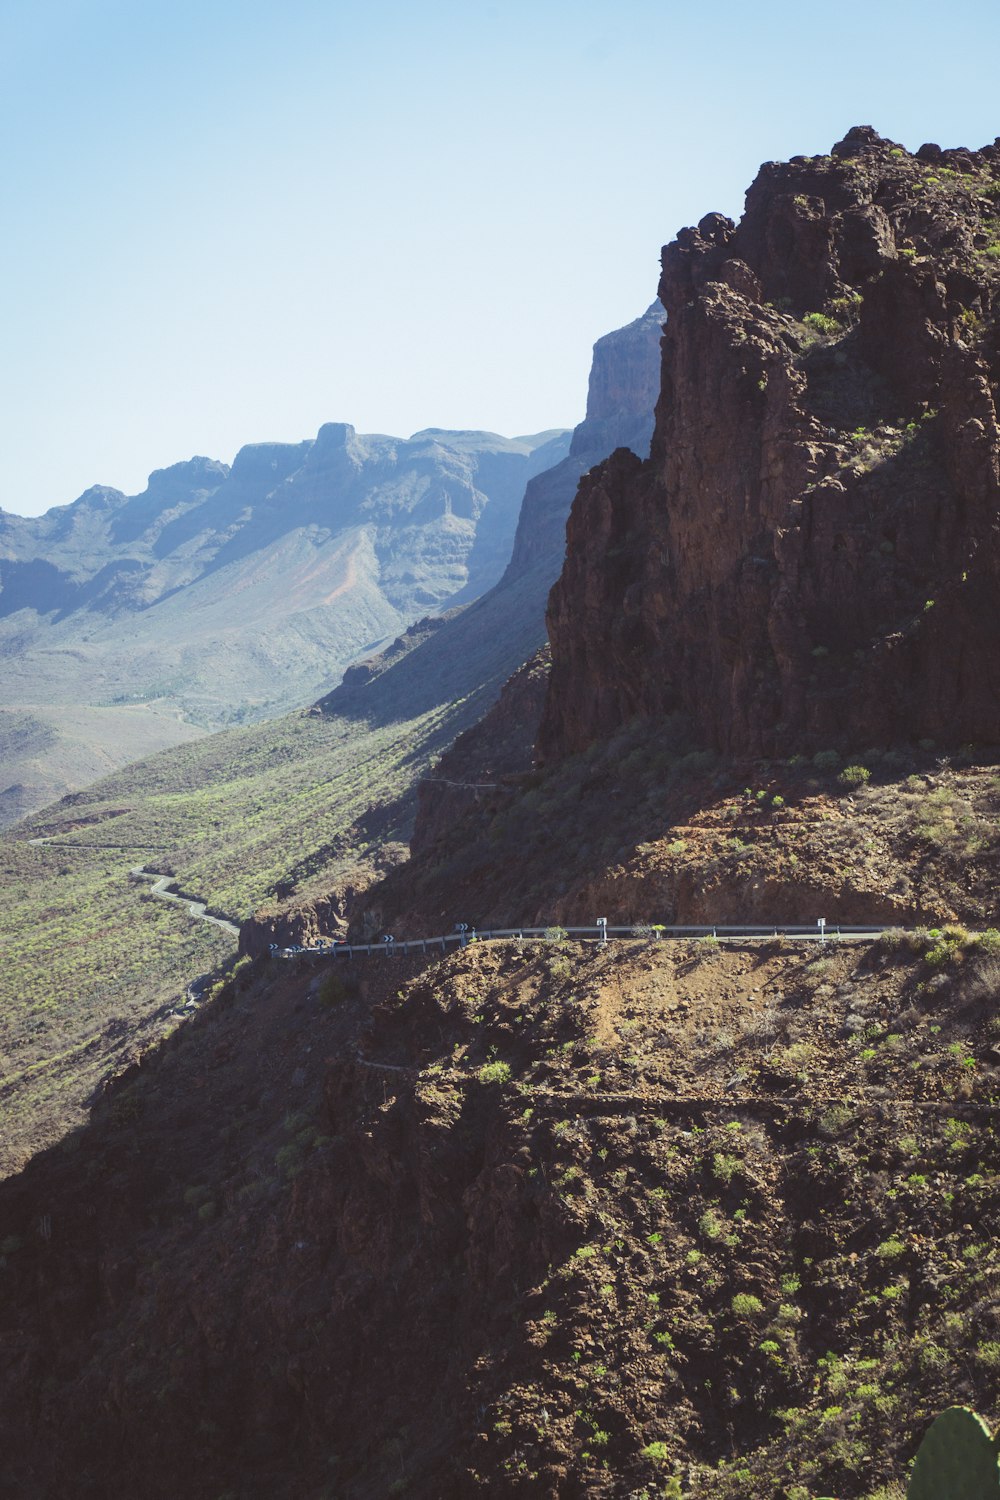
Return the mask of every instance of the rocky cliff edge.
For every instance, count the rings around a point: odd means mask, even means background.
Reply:
[[[975,151],[924,146],[915,154],[859,126],[826,155],[765,164],[749,191],[741,222],[711,213],[665,248],[659,294],[667,313],[660,397],[650,460],[620,450],[583,481],[568,523],[566,565],[548,606],[554,669],[538,748],[548,761],[578,750],[636,716],[686,710],[703,742],[725,753],[765,755],[926,739],[941,743],[1000,742],[1000,589],[997,381],[1000,376],[1000,143]]]

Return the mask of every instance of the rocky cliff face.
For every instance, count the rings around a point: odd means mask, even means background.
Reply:
[[[730,753],[775,754],[926,738],[948,743],[1000,741],[1000,573],[997,390],[1000,362],[1000,143],[975,152],[924,146],[915,156],[861,126],[824,156],[765,164],[752,186],[740,225],[712,213],[664,249],[660,297],[667,312],[662,384],[650,459],[619,452],[584,481],[570,516],[566,568],[549,601],[553,672],[539,750],[548,759],[576,750],[635,716],[685,710],[705,743]]]
[[[626,448],[640,456],[648,454],[658,388],[663,307],[655,301],[639,319],[599,339],[594,346],[585,420],[574,429],[569,455],[553,468],[533,478],[526,488],[510,562],[497,588],[432,644],[435,651],[450,645],[464,654],[475,635],[500,630],[513,641],[511,616],[521,620],[522,659],[538,646],[542,632],[542,602],[559,570],[564,555],[566,518],[581,478],[615,449]],[[545,700],[549,659],[547,647],[515,671],[486,717],[460,736],[430,777],[421,782],[412,846],[415,854],[442,837],[479,798],[485,785],[531,769],[534,743]]]
[[[645,459],[653,432],[653,413],[659,392],[659,352],[664,316],[663,305],[656,299],[639,319],[597,340],[594,346],[585,420],[574,431],[570,451],[572,455],[590,454],[599,449],[609,453],[618,447],[628,447]]]
[[[568,457],[556,466],[532,479],[526,487],[507,577],[533,571],[542,562],[555,578],[564,553],[566,518],[581,476],[619,447],[627,447],[645,459],[653,433],[653,417],[660,384],[660,345],[664,311],[657,300],[635,321],[600,338],[594,345],[585,419],[573,431]]]

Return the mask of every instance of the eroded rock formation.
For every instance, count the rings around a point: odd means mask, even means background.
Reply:
[[[916,155],[860,126],[824,156],[766,164],[751,187],[741,224],[711,213],[664,249],[660,297],[667,311],[661,391],[650,460],[619,452],[584,480],[569,519],[567,564],[549,602],[554,671],[539,744],[544,759],[572,752],[637,715],[686,710],[705,742],[725,752],[769,755],[925,738],[944,743],[1000,741],[1000,579],[997,383],[1000,378],[1000,143],[976,152],[923,147]]]

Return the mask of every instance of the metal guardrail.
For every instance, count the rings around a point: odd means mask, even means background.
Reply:
[[[710,937],[722,942],[748,938],[785,937],[822,943],[832,939],[873,937],[892,929],[886,926],[860,926],[828,923],[824,918],[811,925],[798,924],[671,926],[660,924],[634,924],[626,926],[609,926],[604,918],[592,925],[566,928],[559,926],[477,930],[467,924],[457,924],[453,933],[397,942],[389,933],[376,943],[351,943],[339,940],[308,946],[270,944],[270,956],[282,959],[305,957],[347,957],[382,955],[407,956],[411,954],[446,953],[449,946],[464,947],[471,943],[504,939],[558,942],[565,938],[595,942],[603,948],[611,938],[645,939],[653,942]]]

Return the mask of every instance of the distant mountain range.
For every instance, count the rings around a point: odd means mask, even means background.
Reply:
[[[247,445],[230,466],[201,457],[157,471],[139,496],[97,486],[36,520],[0,513],[0,826],[126,762],[226,723],[262,718],[305,703],[336,686],[346,666],[396,636],[419,617],[473,599],[495,584],[509,558],[525,484],[566,457],[571,434],[558,430],[509,439],[491,433],[427,430],[407,439],[358,433],[348,424],[330,423],[311,442]]]

